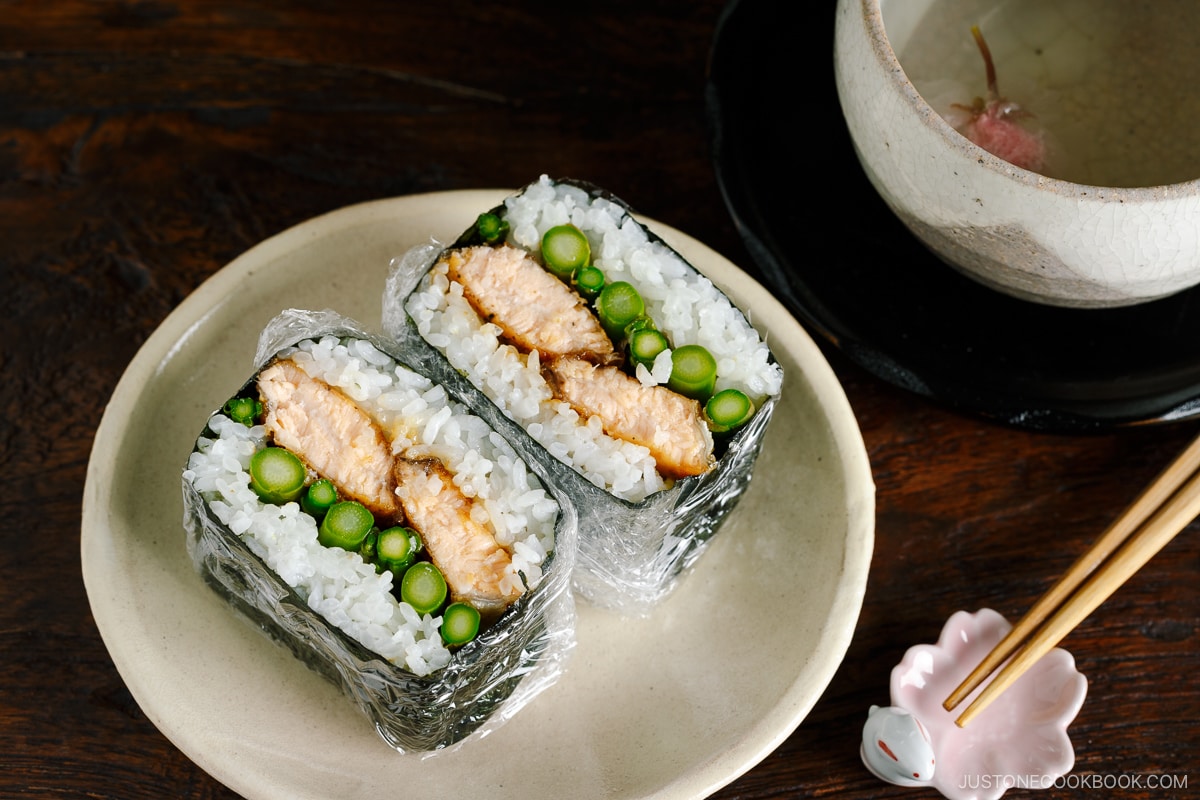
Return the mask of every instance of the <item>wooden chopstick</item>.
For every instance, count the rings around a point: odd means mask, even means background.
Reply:
[[[1200,435],[1161,473],[1031,609],[942,703],[947,712],[955,708],[1008,658],[1013,656],[955,721],[962,728],[1054,646],[1200,514]]]

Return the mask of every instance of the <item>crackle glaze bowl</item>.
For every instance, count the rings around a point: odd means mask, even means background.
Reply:
[[[1200,98],[1178,76],[1196,73],[1200,52],[1190,37],[1200,20],[1200,5],[1187,0],[1132,4],[1114,0],[1063,0],[1050,4],[1035,0],[839,0],[835,28],[835,74],[840,103],[860,161],[874,187],[913,234],[946,263],[982,284],[1024,300],[1063,307],[1106,308],[1133,305],[1172,295],[1200,283],[1200,139]],[[1010,121],[1036,140],[1045,162],[1025,167],[964,122],[991,101],[1016,112]],[[991,59],[995,80],[988,82],[985,59]],[[977,25],[985,44],[972,37]]]

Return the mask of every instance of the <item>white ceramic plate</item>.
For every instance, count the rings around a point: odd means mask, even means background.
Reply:
[[[87,475],[82,522],[83,576],[94,616],[114,663],[143,711],[179,748],[210,774],[247,798],[465,797],[694,798],[709,794],[759,763],[799,725],[830,681],[850,642],[865,590],[874,532],[874,490],[862,438],[843,391],[814,343],[774,298],[720,255],[678,231],[650,221],[651,227],[731,296],[766,336],[785,373],[785,388],[749,491],[679,588],[647,618],[628,619],[581,604],[576,647],[562,679],[492,734],[459,749],[425,758],[394,753],[341,694],[232,612],[194,573],[183,542],[180,470],[207,417],[250,376],[258,331],[283,308],[333,309],[379,330],[383,281],[391,258],[432,236],[449,242],[507,193],[480,189],[376,201],[343,209],[296,226],[254,247],[204,283],[169,316],[135,356],[114,392],[96,436]]]

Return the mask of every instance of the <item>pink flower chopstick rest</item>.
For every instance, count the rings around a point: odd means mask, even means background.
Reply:
[[[1087,679],[1076,670],[1072,654],[1055,647],[965,727],[960,728],[954,723],[961,710],[946,711],[941,703],[1013,626],[998,613],[987,608],[973,614],[959,610],[946,621],[936,645],[922,644],[912,646],[891,673],[891,707],[873,707],[864,728],[861,756],[868,769],[880,779],[902,786],[930,786],[951,800],[997,800],[1009,788],[1036,789],[1049,787],[1074,767],[1074,751],[1066,730],[1081,708],[1087,689]]]

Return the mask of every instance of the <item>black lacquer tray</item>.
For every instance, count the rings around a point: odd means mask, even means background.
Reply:
[[[802,25],[783,6],[765,0],[734,0],[719,21],[710,61],[707,100],[716,174],[734,221],[765,282],[811,332],[833,345],[869,373],[946,406],[1005,424],[1038,431],[1076,432],[1187,419],[1200,414],[1200,288],[1139,306],[1099,310],[1057,308],[1015,299],[981,286],[943,263],[906,230],[874,190],[859,165],[841,113],[833,78],[834,1],[806,6]]]

